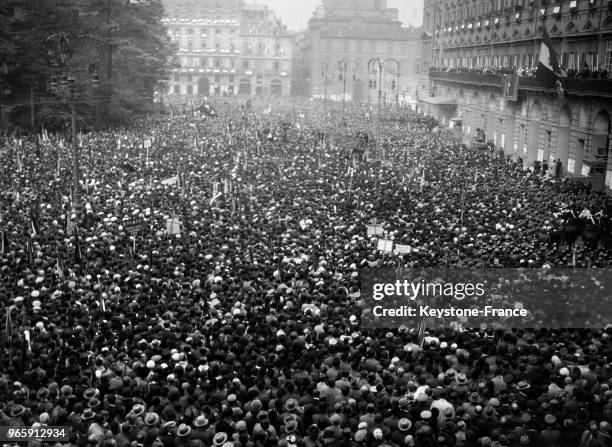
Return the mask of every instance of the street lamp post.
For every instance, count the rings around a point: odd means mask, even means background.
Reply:
[[[67,34],[53,34],[46,39],[44,43],[50,63],[55,73],[60,75],[61,81],[61,86],[69,89],[69,100],[71,116],[72,149],[73,193],[72,213],[76,215],[78,223],[80,221],[81,213],[80,165],[79,152],[76,127],[75,102],[75,84],[76,80],[73,74],[72,68],[73,45]],[[51,89],[57,93],[60,93],[62,89],[57,84],[56,79],[52,79],[50,83]],[[92,82],[94,86],[98,84],[97,71],[92,74]],[[77,39],[88,38],[98,40],[97,38],[88,35],[76,36]]]
[[[322,76],[324,83],[324,105],[326,109],[327,101],[327,93],[328,77],[329,65],[326,61],[321,63]]]
[[[378,74],[378,89],[377,122],[377,132],[376,145],[377,153],[380,153],[381,147],[381,112],[382,90],[383,69],[390,63],[396,64],[397,70],[398,83],[399,84],[399,80],[400,62],[395,59],[389,59],[383,60],[379,58],[374,58],[369,60],[368,65],[368,71],[374,75]],[[382,159],[386,160],[386,154],[383,148]],[[399,88],[399,85],[395,85],[395,88]]]
[[[338,63],[338,67],[343,77],[343,91],[342,100],[343,114],[345,113],[346,93],[347,68],[351,68],[353,72],[357,71],[357,63],[353,61],[340,60]]]

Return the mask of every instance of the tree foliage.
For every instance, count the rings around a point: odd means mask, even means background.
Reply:
[[[70,101],[74,101],[80,117],[85,122],[121,120],[134,111],[146,110],[152,103],[155,90],[159,88],[159,81],[168,78],[171,68],[175,65],[174,48],[161,21],[164,12],[161,0],[136,1],[131,0],[3,0],[0,7],[0,93],[6,98],[7,94],[16,102],[27,103],[31,88],[35,91],[39,119],[46,120],[52,117],[63,116]],[[57,58],[48,56],[48,47],[57,48],[50,36],[66,35],[71,45],[71,64],[57,63]],[[61,82],[67,75],[75,78],[73,90]],[[60,88],[51,91],[50,86],[55,80]]]

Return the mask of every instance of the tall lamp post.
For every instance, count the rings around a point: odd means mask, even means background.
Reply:
[[[77,217],[77,222],[80,222],[82,204],[81,203],[80,174],[80,163],[76,129],[75,102],[75,87],[76,79],[73,74],[72,58],[73,54],[73,45],[67,34],[53,34],[44,41],[45,48],[54,74],[50,83],[51,90],[55,93],[62,96],[67,96],[70,105],[71,117],[72,149],[73,198],[72,211]],[[92,82],[95,87],[99,83],[97,72],[90,72],[92,78]],[[77,39],[90,38],[95,40],[99,40],[93,36],[85,35],[75,37]],[[58,84],[58,76],[61,83]]]
[[[338,67],[341,74],[343,78],[343,91],[342,100],[343,114],[345,113],[346,91],[347,69],[351,69],[354,75],[357,70],[357,63],[353,61],[340,60],[338,63]]]
[[[383,70],[390,64],[395,64],[397,68],[397,76],[398,80],[397,84],[399,84],[399,80],[400,62],[395,59],[389,59],[383,60],[379,58],[374,58],[369,60],[368,65],[368,71],[374,76],[378,75],[378,94],[377,117],[377,132],[376,145],[377,153],[379,153],[381,149],[381,112],[382,90]],[[382,157],[384,161],[386,158],[386,154],[383,149]],[[399,85],[395,85],[394,88],[399,88]]]
[[[322,62],[321,65],[321,71],[322,77],[324,84],[324,105],[326,108],[327,102],[327,89],[329,77],[328,78],[329,72],[329,63],[327,62]]]

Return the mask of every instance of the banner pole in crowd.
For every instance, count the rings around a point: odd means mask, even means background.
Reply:
[[[461,208],[460,219],[461,225],[463,228],[464,214],[464,190],[462,187],[461,196]]]

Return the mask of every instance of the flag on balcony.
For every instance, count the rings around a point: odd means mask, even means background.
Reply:
[[[550,37],[545,26],[543,29],[543,36],[540,49],[537,74],[536,75],[539,81],[548,89],[556,89],[561,99],[565,95],[564,77],[566,76],[565,72],[561,69],[557,55],[554,50]]]
[[[513,101],[517,101],[518,97],[519,78],[518,74],[504,75],[504,83],[503,96],[508,100]]]

